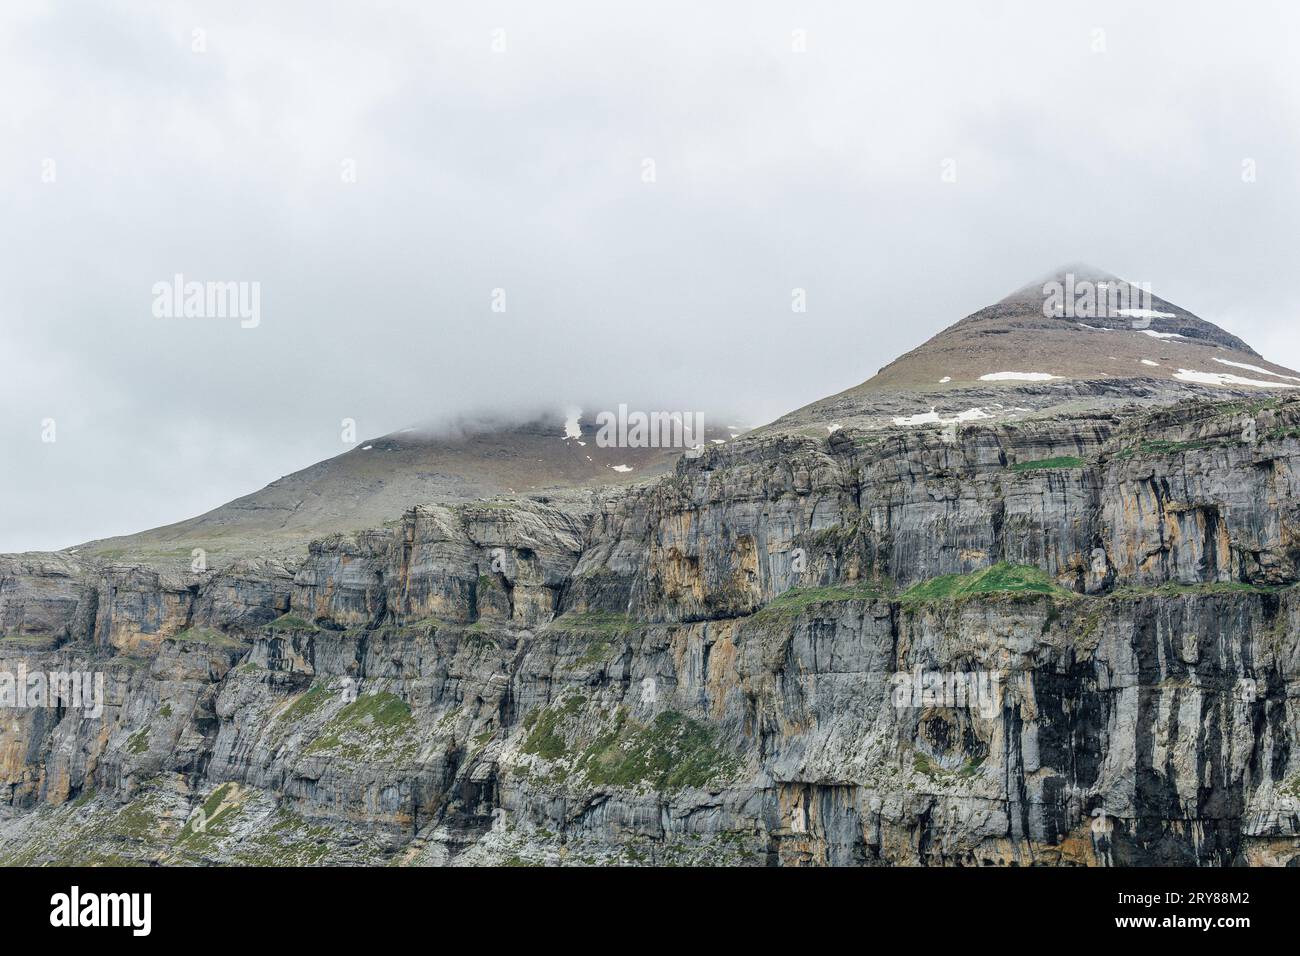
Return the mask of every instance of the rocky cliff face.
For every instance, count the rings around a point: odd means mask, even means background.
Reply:
[[[1068,415],[1022,422],[754,438],[712,448],[654,484],[594,492],[580,504],[530,499],[409,509],[394,528],[320,539],[296,562],[251,561],[204,573],[150,569],[64,554],[0,557],[0,672],[102,676],[102,713],[62,702],[0,710],[0,858],[7,862],[400,863],[1090,864],[1287,864],[1300,860],[1300,590],[1300,400],[1270,400]]]

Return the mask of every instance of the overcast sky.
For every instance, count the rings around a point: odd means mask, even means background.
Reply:
[[[346,3],[38,3],[4,0],[0,31],[0,551],[54,548],[187,518],[346,448],[339,422],[355,418],[360,439],[462,412],[584,405],[715,411],[757,423],[864,380],[902,351],[1060,264],[1082,259],[1126,277],[1241,336],[1273,361],[1300,368],[1295,252],[1300,213],[1300,7],[1285,3],[836,3],[692,2]],[[154,317],[154,283],[185,278],[260,283],[260,320]],[[807,289],[807,313],[791,313],[791,289]],[[505,289],[506,312],[493,312],[493,289]]]

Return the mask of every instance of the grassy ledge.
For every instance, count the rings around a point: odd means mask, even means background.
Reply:
[[[1111,599],[1128,599],[1150,597],[1173,597],[1185,595],[1230,594],[1275,594],[1296,588],[1298,585],[1259,585],[1242,582],[1204,582],[1185,584],[1173,582],[1154,586],[1143,586],[1129,585],[1118,587],[1104,597]]]
[[[873,581],[849,586],[837,585],[820,587],[792,588],[782,593],[753,615],[758,620],[780,616],[792,616],[813,605],[831,602],[874,600],[889,597],[891,592],[888,582]]]
[[[1169,456],[1228,446],[1239,442],[1223,439],[1208,439],[1184,441],[1176,441],[1159,439],[1141,441],[1135,446],[1127,446],[1119,450],[1114,456],[1118,460],[1127,461],[1136,457],[1161,456]]]
[[[188,628],[174,635],[172,639],[178,642],[199,643],[226,648],[239,648],[243,646],[242,642],[235,637],[225,633],[204,628]]]
[[[585,632],[609,636],[621,635],[631,629],[633,623],[629,615],[615,612],[590,610],[592,611],[566,613],[548,624],[549,629]]]
[[[274,631],[287,631],[302,630],[315,631],[320,629],[313,623],[309,622],[297,615],[287,613],[265,625],[264,628]]]
[[[1073,456],[1061,456],[1040,460],[1017,462],[1009,466],[1009,470],[1019,473],[1040,470],[1063,469],[1077,469],[1085,467],[1085,463],[1081,458]]]
[[[1043,570],[1034,566],[1012,564],[1004,562],[970,574],[950,574],[921,582],[908,589],[899,599],[903,604],[960,599],[964,597],[983,594],[1039,594],[1075,598],[1074,593],[1055,584]]]

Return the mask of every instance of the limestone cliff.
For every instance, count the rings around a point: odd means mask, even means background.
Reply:
[[[526,497],[410,508],[391,527],[319,539],[293,559],[244,561],[198,574],[67,553],[0,557],[0,671],[102,673],[103,714],[60,706],[0,710],[0,860],[11,863],[73,862],[277,863],[1200,864],[1291,864],[1300,859],[1300,498],[1300,399],[1257,397],[1146,408],[1068,410],[1031,419],[885,429],[842,427],[820,437],[775,432],[716,446],[654,482],[548,500]],[[899,687],[926,673],[970,678],[970,700],[932,699]]]

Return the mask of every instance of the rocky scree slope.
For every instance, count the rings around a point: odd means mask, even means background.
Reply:
[[[105,675],[103,714],[93,719],[72,708],[0,709],[0,861],[8,863],[229,863],[568,864],[629,863],[1025,865],[1294,864],[1300,861],[1300,591],[1300,400],[1258,395],[1249,400],[1063,414],[1027,421],[755,437],[711,448],[658,482],[550,503],[530,499],[411,508],[394,527],[318,539],[301,559],[248,561],[194,576],[69,554],[0,557],[0,672],[85,670]],[[996,675],[996,693],[973,706],[895,697],[897,673]]]

